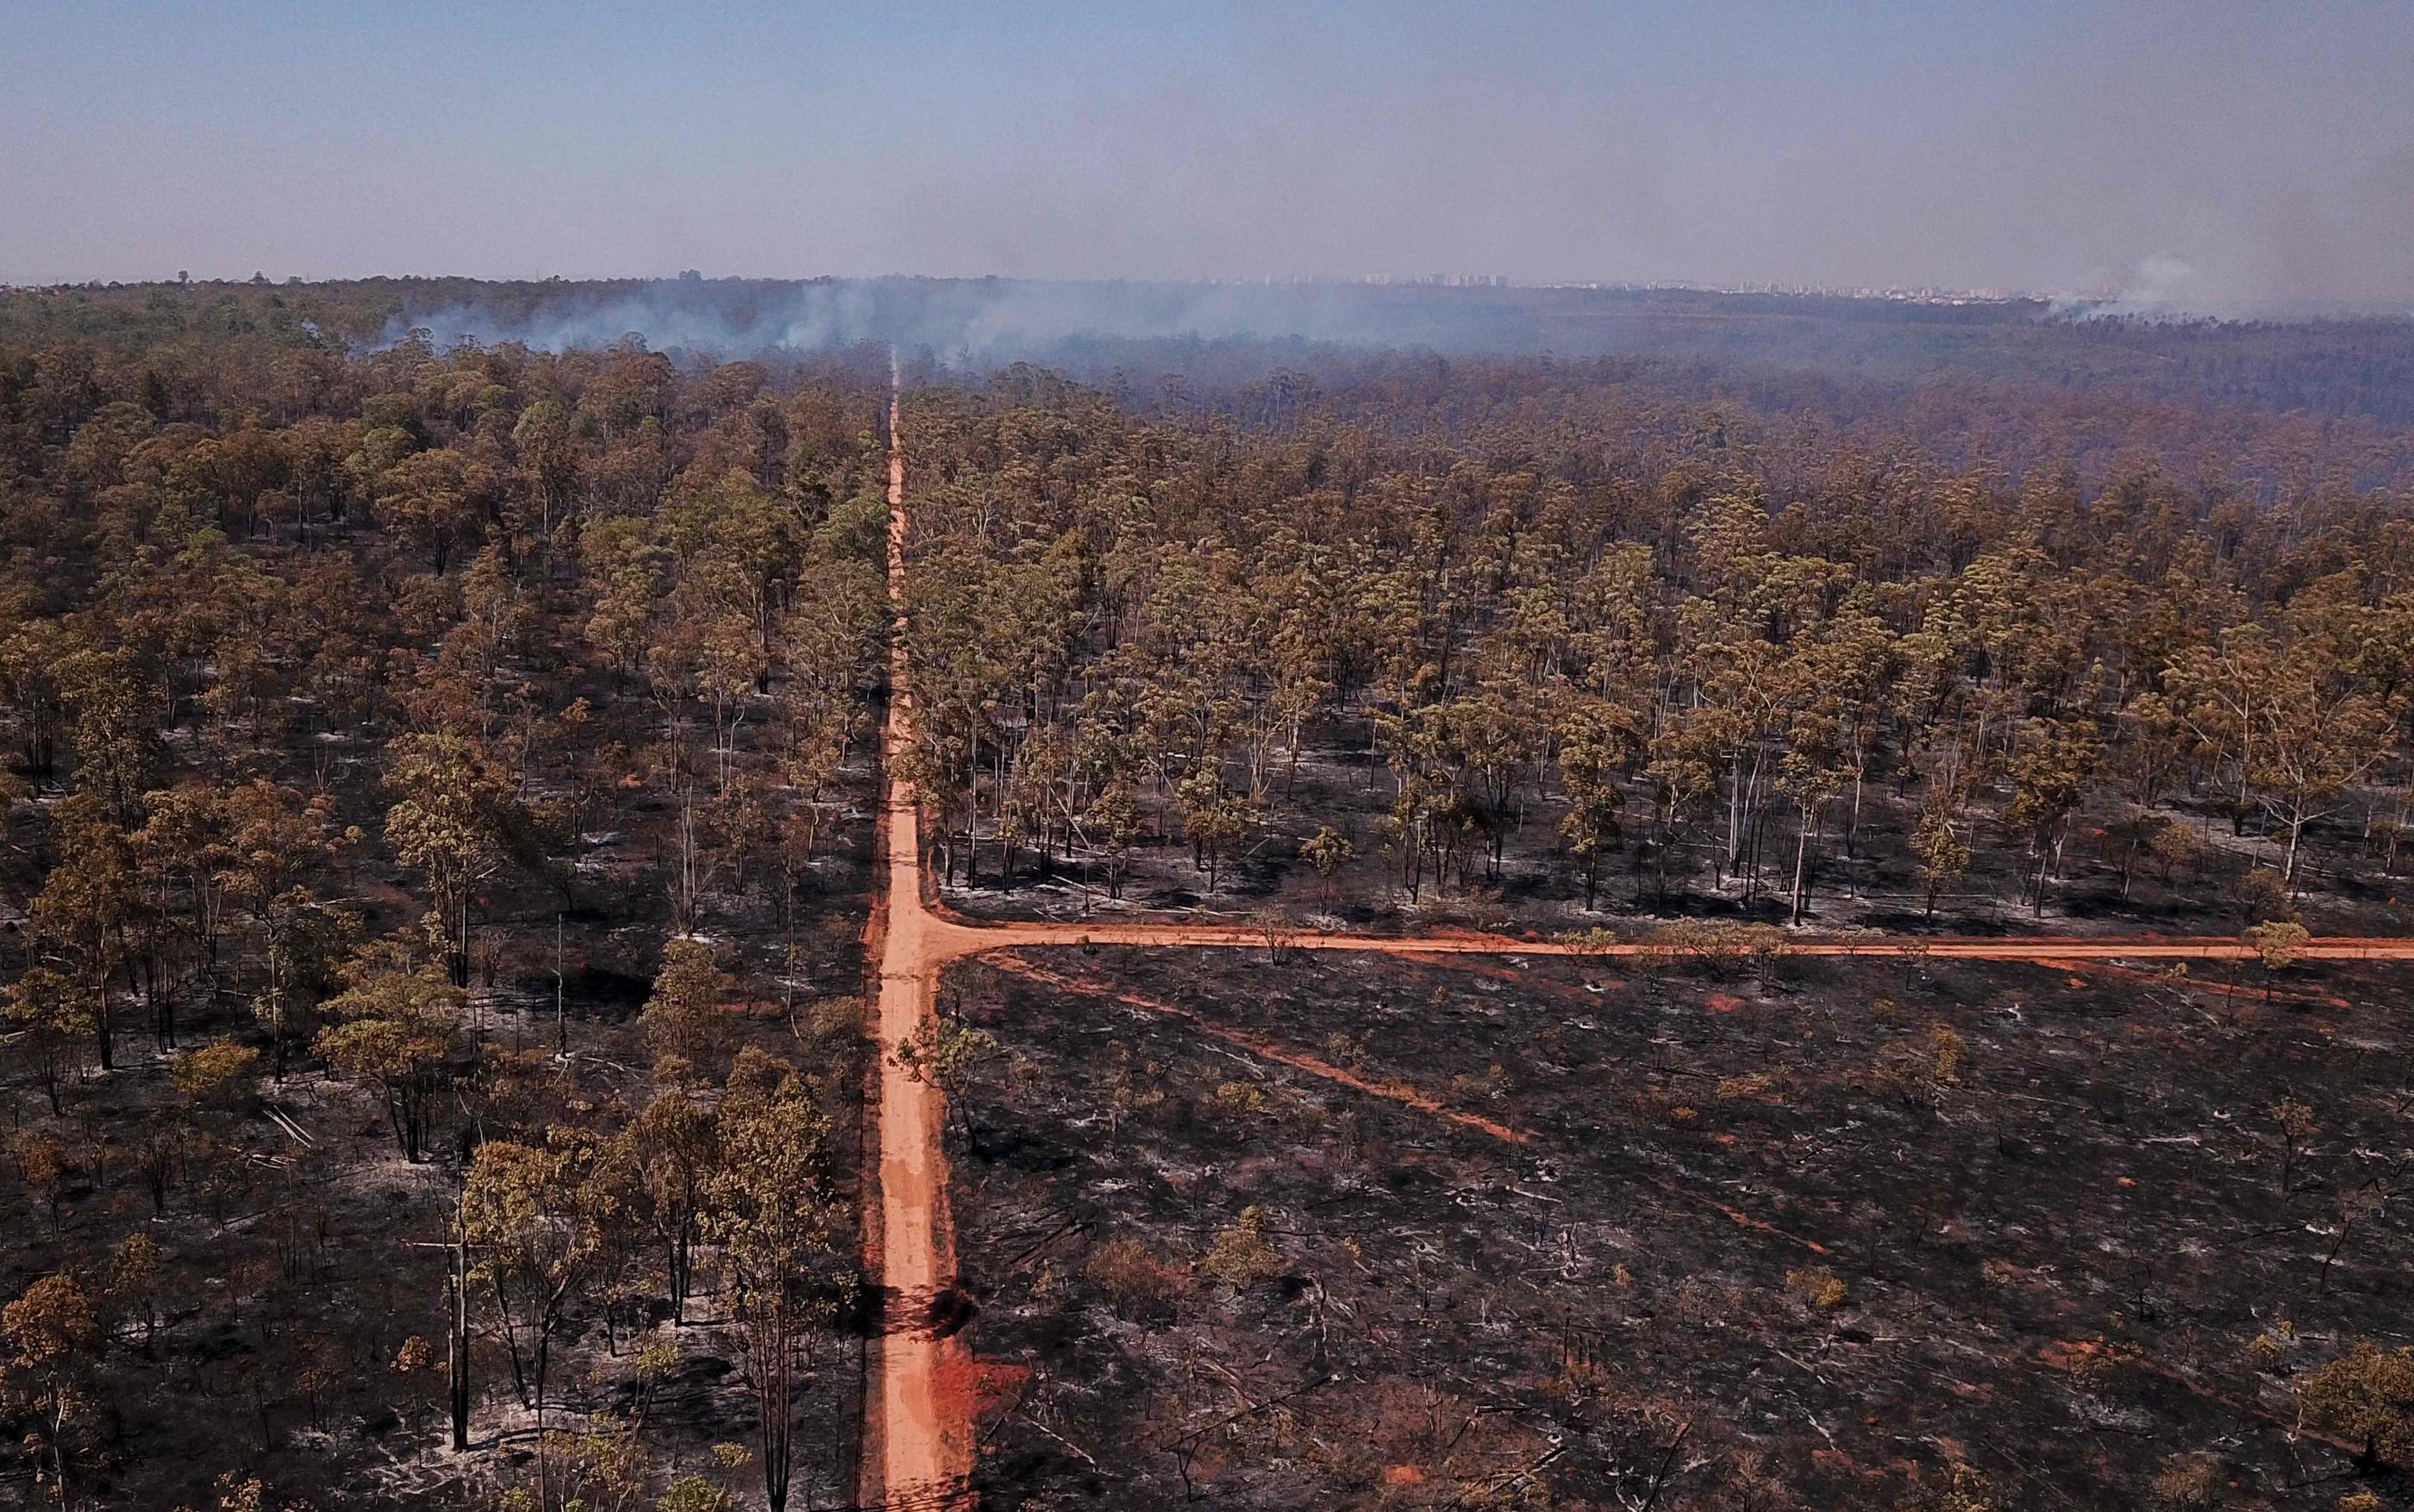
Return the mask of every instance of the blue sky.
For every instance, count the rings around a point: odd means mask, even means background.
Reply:
[[[1217,277],[1497,273],[1527,278],[2137,289],[2215,307],[2306,298],[2414,304],[2414,4],[2325,3],[1701,4],[1324,4],[455,5],[0,4],[0,279],[447,272],[496,274],[928,273]]]

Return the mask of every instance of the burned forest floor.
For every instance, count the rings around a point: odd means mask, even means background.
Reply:
[[[949,905],[973,917],[1004,920],[1087,916],[1318,919],[1392,933],[1463,926],[1512,933],[1638,929],[1680,918],[1788,924],[1794,840],[1789,821],[1767,826],[1755,865],[1741,878],[1718,865],[1719,825],[1698,823],[1661,840],[1637,797],[1628,831],[1600,860],[1588,906],[1581,859],[1568,854],[1559,832],[1565,798],[1537,795],[1500,834],[1497,856],[1480,838],[1419,867],[1413,888],[1385,823],[1395,783],[1375,757],[1348,740],[1306,750],[1291,779],[1273,781],[1259,818],[1231,853],[1209,867],[1184,838],[1183,815],[1166,794],[1141,793],[1142,824],[1119,856],[1062,835],[1046,854],[1029,841],[1010,848],[985,831],[973,866],[960,836],[933,860]],[[2034,860],[1995,824],[1980,823],[1970,870],[1942,886],[1931,908],[1912,838],[1922,791],[1870,783],[1848,840],[1840,816],[1822,823],[1805,860],[1810,888],[1802,926],[1819,932],[1863,928],[1896,934],[1989,935],[2024,932],[2228,934],[2270,917],[2295,916],[2319,934],[2383,935],[2414,932],[2414,894],[2398,855],[2372,840],[2349,812],[2316,825],[2294,896],[2277,886],[2280,846],[2212,800],[2174,800],[2143,818],[2106,802],[2075,820],[2037,906]],[[1326,829],[1348,840],[1348,856],[1324,876],[1303,849]]]
[[[488,1280],[472,1277],[469,1373],[473,1402],[466,1453],[447,1447],[445,1334],[450,1246],[466,1151],[513,1130],[621,1128],[654,1094],[643,1014],[660,971],[668,924],[660,854],[665,806],[641,797],[582,846],[571,892],[523,878],[493,889],[476,921],[465,1015],[417,1159],[406,1158],[381,1099],[297,1046],[288,1071],[206,1091],[186,1089],[189,1051],[257,1030],[249,1005],[231,991],[185,1004],[177,1041],[164,1045],[123,1024],[114,1071],[70,1073],[55,1116],[25,1087],[8,1107],[21,1222],[0,1271],[9,1297],[51,1272],[92,1277],[110,1346],[77,1384],[70,1505],[205,1508],[254,1483],[271,1506],[483,1507],[539,1481],[539,1436]],[[600,1305],[565,1311],[552,1340],[546,1430],[558,1493],[592,1495],[613,1478],[702,1475],[742,1490],[753,1466],[715,1458],[754,1434],[753,1391],[726,1288],[705,1266],[680,1324],[648,1282],[645,1253],[622,1244],[583,1263],[576,1275]],[[705,896],[695,934],[729,972],[706,1071],[752,1047],[803,1066],[829,1109],[834,1255],[852,1273],[860,1186],[861,1002],[873,767],[850,768],[835,796],[854,801],[789,891],[761,873]],[[842,1316],[809,1340],[797,1394],[797,1497],[825,1506],[852,1493],[861,1380],[859,1320]],[[375,928],[400,927],[410,903],[393,872],[363,867],[352,880]],[[43,1486],[18,1475],[0,1505],[56,1505]]]
[[[1787,960],[1770,981],[1578,959],[1418,962],[1304,953],[1104,950],[997,955],[952,971],[940,1007],[996,1041],[954,1101],[957,1248],[981,1397],[983,1504],[1001,1507],[1302,1506],[2077,1507],[2414,1505],[2403,1480],[2360,1473],[2348,1445],[2301,1425],[2294,1386],[2358,1339],[2394,1348],[2414,1339],[2403,1180],[2414,1134],[2408,986],[2389,965],[2198,967],[2196,973],[1989,962]]]

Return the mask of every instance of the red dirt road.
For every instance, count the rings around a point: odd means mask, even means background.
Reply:
[[[1301,949],[1426,957],[1467,955],[1641,957],[1661,956],[1667,948],[1647,941],[1578,942],[1466,934],[1400,937],[1173,923],[969,922],[924,898],[917,796],[901,768],[914,739],[914,702],[903,636],[906,515],[898,381],[891,373],[888,578],[897,632],[890,653],[890,698],[883,738],[886,783],[877,842],[886,876],[866,940],[879,965],[874,1032],[880,1048],[867,1168],[876,1173],[877,1208],[867,1214],[866,1262],[883,1288],[885,1312],[867,1383],[860,1495],[865,1507],[933,1509],[970,1506],[976,1394],[963,1384],[976,1378],[961,1341],[933,1328],[933,1302],[955,1280],[942,1093],[906,1074],[894,1050],[932,1017],[938,977],[947,963],[991,952],[1054,946]],[[2064,962],[2255,958],[2257,951],[2238,940],[2214,937],[2017,937],[1980,939],[1884,937],[1786,941],[1787,955]],[[2300,959],[2414,959],[2414,939],[2321,937],[2293,948]],[[1523,1134],[1441,1106],[1408,1090],[1383,1084],[1360,1089],[1513,1141]],[[1228,1040],[1235,1037],[1185,1010],[1151,1002]],[[1286,1051],[1276,1057],[1325,1076],[1335,1069]],[[1766,1226],[1730,1210],[1737,1223]]]
[[[2252,959],[2258,952],[2238,940],[2220,937],[2079,937],[2023,936],[1969,939],[1887,936],[1849,940],[1787,940],[1783,952],[1790,956],[1900,958],[1908,954],[1944,958],[2034,961],[2164,959]],[[929,946],[946,961],[1000,949],[1046,945],[1266,948],[1270,941],[1266,928],[1178,924],[1012,922],[972,924],[943,911],[930,910]],[[1466,934],[1400,937],[1277,929],[1270,942],[1278,948],[1411,956],[1492,955],[1650,958],[1667,954],[1668,947],[1647,941],[1583,942]],[[2318,936],[2292,949],[2298,959],[2414,959],[2414,939]]]
[[[861,1500],[864,1506],[939,1508],[970,1504],[972,1404],[947,1384],[967,1379],[959,1341],[937,1336],[931,1325],[933,1300],[953,1281],[953,1250],[943,1134],[945,1106],[939,1089],[908,1075],[894,1051],[931,1016],[938,971],[947,956],[932,948],[930,932],[935,921],[922,904],[917,797],[901,764],[913,738],[913,698],[903,639],[904,462],[898,433],[899,402],[893,382],[890,413],[888,575],[898,630],[890,653],[891,694],[884,734],[885,793],[878,830],[886,881],[868,938],[878,958],[876,1114],[872,1129],[879,1203],[866,1236],[869,1267],[880,1278],[885,1313],[867,1384]]]

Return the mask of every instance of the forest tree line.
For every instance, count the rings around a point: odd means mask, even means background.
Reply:
[[[1318,846],[1380,850],[1393,896],[1500,880],[1505,846],[1541,822],[1587,912],[1600,907],[1615,855],[1650,910],[1771,897],[1798,923],[1821,871],[1856,854],[1882,795],[1930,910],[1979,861],[2019,880],[2002,901],[2042,912],[2081,820],[2125,897],[2136,873],[2243,854],[2243,909],[2278,916],[2306,891],[2309,859],[2393,875],[2414,773],[2414,521],[2398,494],[2311,476],[2238,478],[2132,457],[2092,486],[2076,465],[1946,467],[1904,436],[1875,441],[1575,373],[1482,367],[1359,390],[1283,378],[1208,405],[1135,404],[1024,369],[977,391],[926,391],[911,406],[917,463],[911,644],[926,704],[922,766],[952,877],[1089,857],[1111,892],[1136,842],[1185,838],[1211,886],[1243,849],[1278,850],[1322,872]],[[1361,754],[1383,802],[1376,824],[1346,837],[1292,791],[1304,750]]]

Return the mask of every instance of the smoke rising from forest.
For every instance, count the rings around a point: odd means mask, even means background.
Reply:
[[[1244,343],[1282,348],[1405,348],[1451,353],[1649,354],[1725,355],[1784,361],[1834,355],[1840,330],[1892,351],[1930,326],[2029,322],[2047,309],[2034,300],[1920,304],[1663,289],[1522,288],[1504,285],[1268,284],[891,278],[800,282],[684,277],[673,280],[480,285],[463,298],[414,297],[385,326],[382,345],[422,331],[436,348],[514,343],[546,350],[604,348],[633,337],[650,348],[733,357],[826,350],[865,342],[897,346],[944,363],[976,367],[1025,359],[1092,365],[1134,344]]]
[[[380,289],[384,317],[343,323],[351,338],[387,347],[418,332],[437,349],[511,343],[556,352],[636,342],[648,348],[715,359],[797,357],[868,344],[900,348],[916,361],[968,372],[1032,360],[1092,379],[1174,373],[1211,386],[1377,349],[1445,355],[1653,360],[1671,370],[1801,371],[1899,383],[1945,370],[2079,388],[2109,383],[2199,404],[2215,392],[2280,407],[2414,419],[2405,376],[2414,324],[2401,318],[2331,319],[2270,324],[2208,322],[2186,316],[2185,292],[2202,280],[2194,266],[2168,257],[2146,259],[2119,296],[2086,300],[1891,299],[1679,289],[1354,283],[1232,284],[900,278],[799,281],[725,279],[516,283],[445,280]]]
[[[1514,348],[1532,343],[1538,333],[1509,310],[1451,309],[1446,301],[1380,298],[1380,291],[1339,286],[1234,286],[1201,284],[892,278],[801,282],[683,279],[591,285],[524,300],[481,300],[398,315],[388,339],[423,328],[440,348],[466,339],[487,345],[510,341],[546,350],[604,347],[634,334],[651,348],[735,355],[818,350],[868,342],[930,350],[941,360],[993,361],[1052,356],[1081,337],[1156,341],[1293,338],[1325,345]]]

